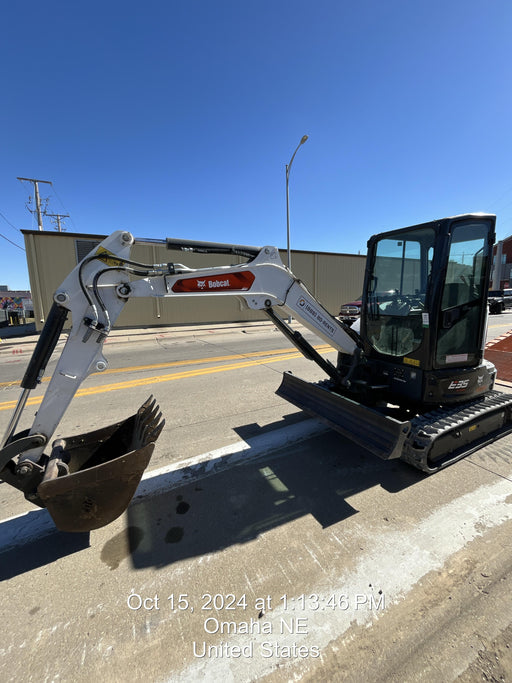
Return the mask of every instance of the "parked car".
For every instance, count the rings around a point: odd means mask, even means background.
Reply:
[[[361,312],[362,300],[358,300],[353,302],[347,303],[342,305],[340,309],[339,318],[346,324],[350,325],[359,318]]]
[[[490,314],[498,314],[507,309],[512,308],[512,289],[503,289],[501,290],[489,290],[488,295],[488,305]]]
[[[339,317],[341,321],[351,326],[355,320],[359,319],[361,314],[362,300],[362,296],[361,298],[349,303],[343,304],[340,309]],[[388,290],[390,291],[379,292],[372,295],[377,302],[381,297],[386,301],[388,301],[390,297],[394,297],[396,294],[396,290]]]

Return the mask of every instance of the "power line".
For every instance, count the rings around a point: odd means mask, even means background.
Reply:
[[[14,246],[15,246],[23,251],[25,251],[25,249],[12,241],[0,233],[0,237],[1,237],[7,241]]]
[[[0,217],[11,227],[21,233],[21,231],[15,226],[0,212]]]
[[[54,185],[52,183],[52,188],[55,195],[61,204],[64,209],[64,210],[68,211],[67,207],[64,204],[62,200],[56,190]],[[66,216],[69,217],[71,222],[75,228],[76,231],[76,226],[72,218],[69,214],[69,211]]]
[[[65,218],[69,218],[69,214],[55,214],[47,213],[45,210],[44,214],[45,216],[49,216],[50,218],[54,218],[57,220],[51,222],[53,222],[57,225],[56,229],[60,232],[65,231],[65,228],[63,228],[61,219]]]
[[[491,208],[499,204],[500,201],[506,196],[507,196],[512,189],[512,185],[506,189],[503,193],[499,195],[498,199],[495,200],[491,202],[490,207]]]
[[[61,219],[65,218],[69,218],[74,226],[75,225],[73,220],[68,212],[64,214],[58,213],[48,213],[48,204],[49,198],[41,199],[39,192],[39,183],[45,183],[51,186],[53,193],[66,211],[67,210],[60,196],[57,192],[52,181],[43,180],[31,178],[17,177],[19,181],[33,183],[34,187],[35,209],[30,208],[27,204],[27,208],[32,215],[33,216],[37,216],[38,228],[41,232],[43,229],[43,216],[48,216],[56,219],[57,229],[60,233],[64,229],[61,223]],[[31,199],[30,197],[29,202],[30,204]],[[44,202],[44,208],[42,205]]]
[[[43,213],[41,210],[41,201],[39,191],[39,183],[43,183],[47,184],[52,185],[52,182],[44,180],[31,178],[18,177],[17,179],[23,182],[25,181],[33,183],[34,187],[34,192],[36,208],[33,210],[29,209],[30,212],[37,215],[38,223],[38,227],[39,231],[43,231],[43,226],[42,217]]]

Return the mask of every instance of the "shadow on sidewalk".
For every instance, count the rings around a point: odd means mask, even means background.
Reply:
[[[390,492],[398,492],[424,479],[425,475],[400,462],[385,462],[373,457],[333,432],[327,432],[320,438],[310,439],[258,460],[231,468],[218,474],[144,498],[129,508],[127,534],[134,568],[163,567],[187,558],[200,556],[250,541],[262,533],[307,515],[312,515],[323,528],[336,524],[358,512],[345,499],[377,485]],[[108,563],[108,552],[103,557]]]
[[[358,513],[347,501],[349,497],[378,485],[390,492],[398,492],[424,479],[423,474],[398,461],[380,461],[331,430],[251,461],[249,451],[227,455],[191,468],[160,474],[145,483],[143,494],[135,498],[127,511],[125,528],[106,542],[101,550],[101,561],[115,570],[124,558],[130,556],[134,568],[163,567],[185,559],[216,552],[232,545],[246,543],[264,532],[311,514],[324,529]],[[34,510],[26,515],[3,522],[0,537],[0,581],[46,565],[50,565],[59,559],[90,547],[89,534],[69,534],[58,532],[46,510]]]
[[[36,335],[36,330],[35,323],[34,322],[30,323],[14,326],[9,326],[0,328],[0,340],[4,339],[7,340],[7,339],[15,341],[18,338],[22,338],[29,335]]]
[[[51,564],[57,560],[90,547],[90,533],[71,534],[58,531],[55,526],[48,512],[43,509],[34,509],[27,514],[4,521],[1,525],[0,536],[0,581],[6,580],[37,568]]]

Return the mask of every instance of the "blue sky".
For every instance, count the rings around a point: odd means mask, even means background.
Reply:
[[[168,0],[79,2],[26,0],[2,4],[0,142],[0,234],[23,247],[22,229],[38,229],[25,204],[33,186],[15,179],[20,176],[52,180],[54,187],[40,186],[51,213],[69,213],[67,231],[104,234],[123,227],[139,237],[170,237],[286,247],[285,166],[304,133],[310,137],[296,155],[290,178],[291,248],[365,254],[367,238],[374,233],[468,211],[496,212],[498,239],[512,234],[512,3],[508,0],[359,0]],[[13,289],[29,287],[24,252],[0,237],[0,282]],[[55,230],[48,217],[44,229]]]

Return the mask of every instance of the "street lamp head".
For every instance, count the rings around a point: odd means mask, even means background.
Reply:
[[[308,139],[308,135],[304,135],[301,140],[300,143],[301,145],[305,143]]]

